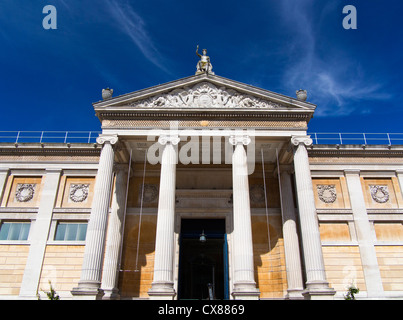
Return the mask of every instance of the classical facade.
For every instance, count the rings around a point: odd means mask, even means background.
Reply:
[[[146,89],[115,97],[106,89],[103,93],[104,99],[92,105],[102,125],[102,132],[94,143],[0,143],[0,299],[35,299],[49,289],[49,282],[62,299],[342,299],[349,286],[359,287],[357,298],[403,298],[403,146],[315,145],[306,130],[317,106],[305,101],[304,92],[298,92],[298,98],[292,98],[221,77],[211,72],[211,65],[199,64],[196,75]]]

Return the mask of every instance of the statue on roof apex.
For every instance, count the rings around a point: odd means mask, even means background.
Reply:
[[[214,75],[214,72],[212,72],[212,67],[209,56],[205,55],[207,54],[207,50],[205,49],[202,50],[203,55],[201,55],[198,53],[199,45],[197,45],[196,53],[199,58],[200,56],[200,59],[197,64],[197,70],[195,74],[197,75],[205,73]]]

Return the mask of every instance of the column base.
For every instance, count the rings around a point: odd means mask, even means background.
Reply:
[[[241,283],[235,283],[234,286],[233,292],[231,293],[234,298],[234,299],[245,300],[259,300],[260,296],[260,292],[256,287],[256,283],[254,282],[243,282],[245,283],[239,282]]]
[[[71,291],[72,296],[73,294],[73,299],[78,300],[99,300],[103,298],[104,292],[100,287],[100,282],[98,281],[82,281],[84,282],[79,282],[78,287],[74,288]]]
[[[304,300],[305,298],[303,294],[304,290],[302,289],[288,289],[285,298],[289,300]]]
[[[329,282],[315,281],[307,283],[306,282],[307,287],[302,293],[305,298],[305,299],[314,300],[333,300],[336,293],[334,289],[329,287]]]
[[[173,287],[173,283],[171,282],[153,282],[151,288],[148,292],[148,296],[149,295],[151,300],[173,300],[176,295],[176,293]]]
[[[104,295],[102,296],[102,300],[119,300],[120,298],[119,290],[116,288],[112,288],[114,289],[101,289],[104,291]]]

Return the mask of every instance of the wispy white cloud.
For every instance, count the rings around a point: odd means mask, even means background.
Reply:
[[[105,2],[109,13],[118,28],[129,37],[147,59],[156,66],[168,73],[169,72],[162,61],[161,55],[155,45],[153,40],[147,31],[146,24],[142,18],[127,2],[106,0]]]
[[[361,69],[358,61],[348,58],[344,55],[335,53],[326,55],[326,59],[318,54],[318,41],[316,36],[322,22],[326,20],[326,15],[330,13],[334,14],[337,6],[334,2],[329,2],[322,11],[320,17],[313,15],[315,0],[301,0],[297,2],[289,0],[281,0],[282,15],[292,38],[286,50],[289,60],[284,73],[284,84],[290,89],[305,89],[310,88],[309,96],[318,104],[317,115],[347,115],[361,107],[360,101],[391,99],[391,95],[384,92],[382,84],[369,79]],[[368,112],[368,110],[361,109],[361,112]]]

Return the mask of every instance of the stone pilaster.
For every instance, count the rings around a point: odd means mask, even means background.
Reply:
[[[403,195],[403,170],[397,170],[396,173],[397,178],[398,178],[400,190],[402,195]]]
[[[117,285],[119,273],[119,261],[121,249],[123,234],[122,234],[126,202],[127,179],[128,171],[128,165],[117,165],[115,186],[112,200],[111,213],[109,218],[105,254],[102,277],[102,289],[104,293],[103,299],[117,299],[120,297],[118,292]]]
[[[56,200],[60,178],[62,170],[60,169],[48,169],[43,177],[44,183],[42,191],[36,220],[32,227],[32,231],[30,233],[30,248],[20,289],[20,298],[27,299],[36,299],[41,273],[51,222],[52,220],[53,210]]]
[[[5,184],[6,184],[7,178],[9,174],[9,169],[7,168],[0,168],[0,204],[1,204],[3,196]]]
[[[303,290],[303,283],[301,263],[300,249],[297,228],[294,198],[292,190],[292,183],[290,175],[286,170],[282,170],[280,174],[282,203],[283,223],[283,231],[285,255],[288,290],[287,288],[287,298],[292,299],[302,299],[304,298],[302,294]]]
[[[233,218],[234,224],[233,237],[234,285],[232,294],[235,299],[258,299],[260,294],[256,287],[254,276],[253,246],[252,237],[251,216],[248,177],[247,158],[244,146],[249,144],[251,140],[248,136],[231,136],[229,141],[235,148],[232,159],[233,195]]]
[[[95,185],[90,218],[87,230],[86,241],[81,277],[78,286],[72,290],[73,297],[79,299],[97,299],[101,297],[103,293],[100,287],[101,283],[102,263],[104,251],[106,228],[108,217],[113,177],[114,151],[112,146],[117,143],[118,139],[116,135],[102,135],[97,138],[97,143],[103,144],[103,146],[100,157],[98,170]]]
[[[359,246],[362,265],[366,284],[367,296],[371,298],[380,298],[384,296],[384,292],[374,244],[374,240],[372,236],[371,228],[366,209],[366,207],[359,174],[359,170],[345,170],[346,181],[350,199],[351,206],[353,213],[354,223]]]
[[[314,299],[328,299],[333,297],[335,293],[334,289],[330,288],[326,278],[318,221],[317,217],[311,176],[309,162],[308,153],[306,147],[313,143],[309,136],[293,136],[290,142],[295,146],[294,157],[294,162],[296,186],[298,198],[298,204],[304,257],[306,273],[306,289],[304,294],[307,298]]]
[[[175,209],[176,170],[177,155],[174,146],[179,143],[180,138],[176,136],[161,136],[157,142],[165,146],[162,153],[159,198],[156,237],[156,241],[154,267],[154,275],[151,289],[148,292],[151,299],[173,299],[175,295],[173,275],[174,259],[174,250],[175,238],[174,231]]]

